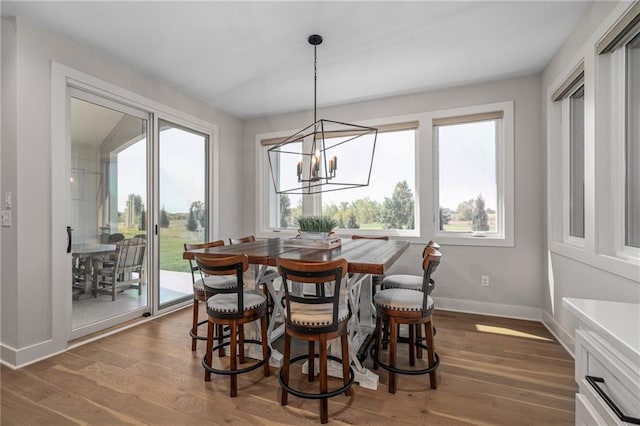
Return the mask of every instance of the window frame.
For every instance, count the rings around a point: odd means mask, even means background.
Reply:
[[[295,236],[298,230],[290,228],[284,229],[270,226],[269,222],[271,211],[278,206],[272,206],[272,201],[276,194],[273,192],[272,181],[268,165],[267,148],[262,142],[269,139],[285,138],[297,132],[299,129],[288,130],[257,134],[255,139],[256,147],[256,186],[258,190],[256,196],[256,232],[259,236],[268,237],[278,236],[287,237]],[[414,229],[410,230],[394,229],[370,230],[342,228],[336,230],[336,236],[345,237],[355,234],[366,236],[382,236],[399,237],[413,239],[420,239],[421,235],[420,177],[420,132],[421,126],[419,113],[380,119],[366,120],[355,122],[355,124],[372,127],[379,127],[388,126],[392,128],[388,132],[408,130],[406,129],[393,129],[396,125],[401,126],[406,123],[415,122],[419,123],[415,129],[414,152],[414,176],[413,180],[414,192]],[[322,193],[302,195],[302,210],[304,215],[317,215],[322,213]]]
[[[611,160],[612,192],[612,212],[614,228],[613,249],[614,255],[619,258],[636,262],[640,261],[640,248],[626,245],[626,174],[627,164],[626,143],[629,136],[628,131],[629,126],[628,119],[628,94],[627,90],[628,76],[627,46],[631,41],[631,39],[610,53],[611,79],[611,136],[612,156]]]
[[[581,88],[586,89],[584,77],[584,71],[581,77],[575,80],[567,87],[566,92],[561,98],[556,100],[561,103],[561,122],[562,134],[561,138],[562,154],[562,242],[583,250],[585,246],[585,238],[587,233],[586,218],[586,192],[583,196],[583,213],[585,217],[583,220],[583,231],[584,237],[578,237],[571,234],[571,207],[573,202],[571,181],[573,161],[572,151],[571,150],[574,127],[571,100],[572,96]],[[586,150],[584,124],[584,111],[583,114],[583,183],[585,179],[585,156]],[[577,68],[584,68],[584,64],[582,60]]]
[[[430,114],[429,128],[432,140],[433,196],[433,234],[440,244],[496,246],[513,247],[515,238],[514,233],[514,186],[515,182],[514,169],[514,101],[501,102],[439,111]],[[478,235],[471,232],[452,233],[439,231],[439,225],[440,205],[439,200],[438,147],[435,120],[452,117],[497,112],[502,111],[503,117],[497,122],[496,135],[496,171],[497,207],[496,212],[498,220],[497,224],[498,228],[496,233]]]

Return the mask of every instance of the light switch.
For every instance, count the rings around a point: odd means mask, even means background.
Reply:
[[[5,195],[5,208],[10,209],[12,208],[12,193],[10,192],[6,192]]]
[[[11,212],[12,211],[2,211],[1,213],[1,217],[0,222],[1,220],[1,226],[5,227],[9,227],[12,225]]]

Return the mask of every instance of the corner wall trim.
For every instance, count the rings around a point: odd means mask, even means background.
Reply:
[[[541,312],[542,316],[542,322],[549,331],[571,356],[575,359],[575,354],[574,349],[575,345],[573,336],[564,330],[558,322],[546,311],[542,310]]]

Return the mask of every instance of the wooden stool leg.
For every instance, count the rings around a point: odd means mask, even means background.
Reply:
[[[239,347],[238,351],[239,355],[239,363],[243,365],[246,361],[245,360],[245,352],[244,343],[245,339],[244,332],[244,324],[240,324],[238,332],[239,336]]]
[[[288,386],[289,382],[290,361],[291,349],[291,336],[285,332],[284,339],[284,346],[283,363],[282,367],[283,371],[283,380],[284,384]],[[283,388],[281,388],[281,405],[287,405],[288,401],[288,395],[287,391]]]
[[[418,343],[422,343],[422,328],[419,324],[416,327],[416,338]],[[418,359],[422,359],[423,357],[423,352],[421,347],[420,346],[416,346],[416,355]]]
[[[327,341],[326,334],[322,334],[320,337],[320,343],[319,341],[320,349],[320,393],[327,393],[328,389],[328,374],[327,370],[328,364],[328,360]],[[328,398],[324,398],[320,399],[320,411],[321,423],[323,424],[328,422]]]
[[[375,337],[375,343],[374,349],[375,357],[373,362],[373,366],[374,370],[378,370],[378,363],[374,360],[380,358],[381,341],[382,329],[382,319],[380,315],[376,316]]]
[[[382,347],[385,351],[388,347],[389,335],[389,321],[387,317],[383,322],[383,330],[382,343]]]
[[[237,370],[237,362],[238,364],[237,355],[237,322],[235,321],[231,321],[231,325],[230,336],[231,340],[230,345],[230,371],[234,371]],[[230,397],[237,397],[237,375],[233,373],[230,377]]]
[[[214,336],[213,335],[214,327],[214,323],[209,320],[207,330],[207,338],[206,352],[205,354],[206,358],[206,363],[210,368],[212,365],[212,352]],[[211,372],[205,369],[205,373],[204,380],[207,382],[211,380]]]
[[[218,338],[218,345],[222,345],[224,338],[224,327],[221,323],[216,325],[217,331],[216,331]],[[218,350],[218,355],[219,357],[223,357],[225,356],[225,352],[224,347],[220,346]]]
[[[389,316],[389,328],[390,332],[389,345],[389,363],[390,367],[395,368],[396,364],[396,356],[397,334],[397,326],[393,316]],[[393,371],[389,371],[389,392],[395,395],[396,391],[396,375]]]
[[[412,323],[408,325],[409,331],[409,365],[411,366],[415,366],[415,355],[416,351],[415,338],[415,327]]]
[[[269,350],[269,345],[267,333],[267,319],[265,315],[261,319],[261,331],[262,347],[262,351],[263,359],[267,359]],[[270,374],[270,369],[269,362],[266,362],[263,367],[263,371],[264,377],[268,377]]]
[[[198,328],[199,310],[199,302],[198,300],[194,298],[193,309],[192,332],[192,333],[195,337],[198,333],[197,326]],[[192,339],[191,351],[195,351],[196,350],[196,346],[197,340],[194,336]]]
[[[347,334],[343,334],[341,337],[342,355],[343,377],[343,384],[346,386],[349,381],[350,375],[350,368],[349,370],[350,360],[348,338]],[[349,388],[345,393],[346,396],[350,396],[353,395],[353,389]]]
[[[425,332],[426,338],[427,348],[428,363],[431,368],[435,363],[435,357],[433,331],[431,320],[425,324]],[[437,381],[436,372],[432,371],[430,374],[430,384],[432,389],[437,389]]]
[[[308,379],[309,383],[314,381],[315,371],[315,342],[313,341],[309,341],[308,344]]]

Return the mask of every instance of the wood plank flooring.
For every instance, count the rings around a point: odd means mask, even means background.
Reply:
[[[228,394],[228,378],[214,375],[211,383],[204,383],[201,362],[205,342],[199,342],[197,352],[191,353],[188,332],[192,310],[185,309],[15,371],[2,366],[0,420],[1,425],[109,425],[132,424],[167,425],[236,424],[266,425],[281,424],[319,424],[318,402],[289,396],[289,406],[282,407],[279,402],[280,389],[277,378],[278,369],[273,369],[270,377],[263,378],[260,370],[239,376],[239,397],[231,399]],[[430,390],[427,376],[400,376],[396,395],[387,393],[387,373],[380,368],[380,387],[375,391],[354,386],[354,397],[339,396],[329,400],[330,424],[461,425],[549,425],[574,423],[574,361],[540,323],[467,314],[439,311],[434,314],[436,350],[440,354],[439,386],[437,390]],[[407,362],[405,345],[400,345],[400,362]],[[302,375],[292,366],[292,377]],[[339,384],[336,378],[329,386]],[[364,365],[372,366],[369,358]]]

